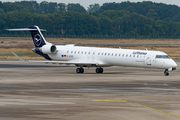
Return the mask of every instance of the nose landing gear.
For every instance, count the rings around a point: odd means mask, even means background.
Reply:
[[[164,72],[165,77],[166,76],[169,76],[169,73],[167,68]]]

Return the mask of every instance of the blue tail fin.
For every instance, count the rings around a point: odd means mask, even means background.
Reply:
[[[42,47],[42,46],[47,44],[48,43],[45,39],[41,32],[42,31],[46,31],[42,29],[38,29],[40,28],[37,26],[31,26],[27,28],[13,29],[8,29],[6,30],[13,31],[29,31],[31,34],[35,47]]]
[[[30,26],[32,27],[27,27],[32,30],[29,30],[31,34],[35,47],[42,47],[42,46],[47,44],[45,43],[47,43],[40,30],[38,26]]]
[[[43,36],[41,32],[42,31],[46,31],[42,29],[38,29],[40,28],[37,26],[31,26],[27,28],[13,29],[7,29],[5,30],[12,31],[29,31],[31,34],[34,44],[36,48],[33,49],[34,52],[40,55],[49,60],[53,60],[47,55],[49,54],[44,53],[41,51],[40,50],[41,47],[45,45],[49,44],[53,45],[52,44],[47,42]]]

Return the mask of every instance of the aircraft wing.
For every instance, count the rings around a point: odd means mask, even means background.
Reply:
[[[45,63],[60,64],[64,64],[68,65],[73,64],[77,65],[90,66],[108,66],[107,63],[106,63],[102,61],[96,61],[98,60],[94,61],[88,61],[85,59],[75,59],[67,61],[48,61],[44,60],[46,61],[36,60],[24,60],[17,55],[13,52],[12,52],[20,61],[29,62]]]

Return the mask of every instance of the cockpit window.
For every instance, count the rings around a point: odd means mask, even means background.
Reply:
[[[167,55],[156,55],[156,58],[161,58],[165,59],[169,59],[171,58]]]
[[[168,59],[169,59],[171,58],[167,55],[163,55],[163,58]]]
[[[156,58],[162,58],[162,55],[156,55]]]

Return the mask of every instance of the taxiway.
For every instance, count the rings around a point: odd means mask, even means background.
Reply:
[[[180,116],[180,67],[178,66],[176,71],[170,72],[170,76],[164,76],[164,70],[152,69],[114,67],[104,68],[104,74],[95,74],[95,68],[85,69],[85,74],[76,74],[75,72],[76,66],[71,66],[37,63],[29,63],[17,61],[0,61],[0,119],[7,120],[11,119],[16,120],[46,119],[69,120],[111,120],[178,120]],[[180,65],[179,60],[176,64]]]

